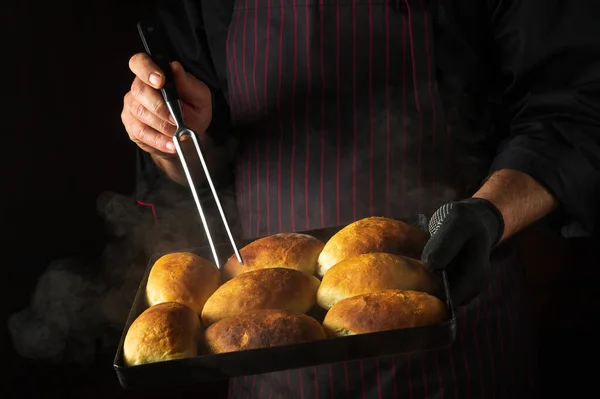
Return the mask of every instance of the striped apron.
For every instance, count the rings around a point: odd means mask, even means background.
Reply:
[[[461,121],[461,108],[448,82],[440,80],[434,43],[438,31],[433,28],[438,2],[423,0],[236,0],[228,30],[225,50],[212,39],[212,53],[225,51],[226,68],[216,68],[224,77],[231,120],[242,142],[235,172],[235,194],[244,237],[249,238],[291,231],[299,231],[341,225],[372,215],[405,218],[421,213],[429,215],[443,203],[471,195],[485,176],[493,157],[486,134]],[[480,296],[458,311],[458,337],[451,347],[424,353],[388,356],[231,379],[229,390],[230,398],[474,398],[529,398],[534,387],[535,351],[521,265],[517,263],[514,243],[507,241],[493,252],[491,275]],[[206,0],[202,5],[219,6]]]

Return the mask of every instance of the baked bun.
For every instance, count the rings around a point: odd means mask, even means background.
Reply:
[[[226,318],[208,327],[205,333],[205,340],[207,348],[210,353],[219,353],[302,343],[327,338],[324,330],[318,321],[304,314],[283,310],[259,310],[242,315]]]
[[[388,289],[408,290],[421,291],[434,294],[438,286],[437,276],[427,271],[421,262],[407,257],[384,253],[369,253],[348,258],[330,268],[324,276],[317,293],[317,303],[324,309],[329,309],[336,303],[346,298]]]
[[[397,220],[380,217],[369,217],[357,221],[348,225],[335,234],[325,245],[319,256],[317,271],[319,276],[323,276],[332,266],[350,257],[368,253],[379,252],[397,254],[413,258],[420,259],[421,253],[429,237],[426,233],[419,228]]]
[[[448,312],[444,303],[436,297],[423,292],[394,290],[385,290],[378,292],[356,296],[339,301],[326,314],[323,325],[328,335],[333,336],[343,336],[414,327],[436,325],[442,323],[448,319]]]
[[[164,302],[177,302],[188,306],[199,315],[206,301],[220,285],[221,277],[218,268],[211,262],[193,253],[187,252],[179,252],[165,255],[157,260],[150,271],[146,287],[146,297],[149,307]]]
[[[172,302],[167,302],[150,307],[137,317],[128,330],[124,341],[123,352],[125,366],[130,366],[196,356],[198,349],[198,343],[201,338],[202,328],[197,314],[187,306]]]
[[[315,274],[317,261],[319,255],[324,246],[324,243],[311,235],[296,233],[281,233],[259,239],[243,247],[240,251],[244,264],[239,263],[235,255],[231,256],[222,268],[223,278],[228,280],[242,273],[259,269],[276,267],[294,269],[310,274]]]
[[[202,321],[206,327],[224,318],[241,315],[254,310],[267,309],[276,309],[293,311],[304,313],[310,310],[316,304],[316,294],[320,281],[315,277],[296,270],[283,268],[272,268],[268,269],[261,269],[241,274],[219,287],[206,303],[202,313]]]

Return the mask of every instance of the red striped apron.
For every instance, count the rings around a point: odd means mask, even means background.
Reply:
[[[228,93],[232,120],[241,137],[243,152],[239,155],[236,172],[236,194],[245,238],[287,231],[298,231],[340,225],[374,214],[399,218],[431,213],[444,202],[469,195],[485,175],[491,159],[483,155],[481,140],[466,139],[467,132],[456,131],[446,123],[455,109],[441,101],[437,90],[431,8],[424,0],[236,0],[227,40]],[[493,274],[481,295],[468,306],[459,309],[458,339],[452,348],[407,356],[392,356],[233,379],[230,384],[231,398],[523,398],[532,386],[531,334],[523,299],[523,270],[516,264],[513,246],[508,242],[493,254]]]

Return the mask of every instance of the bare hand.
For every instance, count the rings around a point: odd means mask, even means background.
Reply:
[[[176,126],[172,118],[159,90],[165,83],[164,74],[146,53],[138,53],[129,60],[129,68],[136,76],[130,90],[124,97],[124,105],[121,118],[130,139],[145,151],[155,156],[166,157],[171,157],[175,152],[172,138],[176,130]],[[199,134],[203,135],[211,122],[212,114],[212,103],[210,90],[206,85],[185,71],[180,63],[174,62],[171,66],[182,106],[186,125]]]

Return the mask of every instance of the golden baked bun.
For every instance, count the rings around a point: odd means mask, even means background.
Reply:
[[[219,287],[206,303],[202,312],[202,321],[206,327],[225,318],[244,314],[253,310],[270,309],[289,310],[304,313],[310,310],[316,304],[316,294],[320,281],[314,276],[296,270],[283,268],[269,268],[256,270],[244,273],[230,280]]]
[[[357,296],[338,301],[326,314],[323,325],[328,335],[333,336],[343,336],[406,328],[441,324],[448,319],[448,312],[444,303],[436,297],[423,292],[394,290],[386,290]]]
[[[193,310],[186,306],[178,303],[169,302],[152,306],[139,315],[129,328],[124,341],[123,352],[125,366],[132,366],[169,360],[196,356],[198,351],[198,343],[201,338],[202,328],[198,316]]]
[[[208,327],[205,333],[205,342],[209,353],[220,353],[302,343],[327,338],[323,328],[317,320],[304,314],[283,310],[259,310],[242,315],[226,318]]]
[[[413,258],[420,259],[421,253],[429,237],[426,233],[419,228],[397,220],[381,217],[369,217],[357,221],[348,225],[335,234],[325,245],[318,258],[317,274],[323,277],[329,268],[347,258],[367,253],[379,252],[397,254]]]
[[[187,252],[166,254],[157,260],[150,271],[146,287],[146,297],[149,307],[164,302],[177,302],[188,306],[200,315],[206,301],[220,285],[221,277],[218,268],[211,262],[193,253]]]
[[[324,276],[317,292],[317,303],[324,309],[329,309],[336,303],[343,299],[359,295],[390,289],[421,291],[434,294],[439,282],[436,275],[427,271],[423,264],[419,261],[398,255],[383,253],[369,253],[348,258],[330,268]]]
[[[277,268],[275,267],[294,269],[310,274],[315,274],[318,257],[325,244],[311,235],[296,233],[281,233],[259,239],[243,247],[240,251],[244,264],[239,263],[235,255],[231,256],[222,268],[224,280],[228,280],[242,273],[254,270],[266,268]]]

